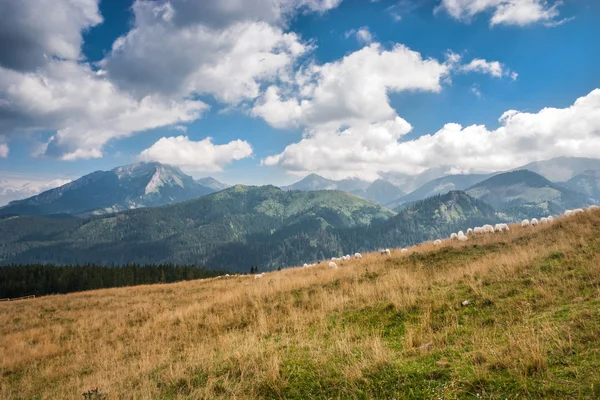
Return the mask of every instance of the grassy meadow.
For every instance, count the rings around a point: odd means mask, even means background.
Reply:
[[[600,212],[587,212],[543,226],[524,228],[512,225],[509,233],[483,235],[463,243],[446,241],[436,249],[429,243],[411,248],[407,255],[393,249],[391,257],[367,253],[362,260],[343,263],[337,271],[327,267],[295,268],[265,274],[261,280],[250,276],[223,277],[177,283],[109,289],[0,303],[0,399],[82,399],[85,391],[98,386],[99,398],[113,399],[316,398],[366,398],[499,399],[547,398],[600,399]]]

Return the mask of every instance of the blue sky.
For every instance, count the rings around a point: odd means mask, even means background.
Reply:
[[[461,173],[498,170],[557,156],[599,156],[600,150],[600,79],[600,46],[600,1],[486,0],[477,4],[474,0],[306,0],[194,2],[151,0],[83,0],[79,8],[64,0],[57,0],[52,11],[32,13],[36,1],[17,5],[11,0],[0,0],[4,12],[0,18],[0,45],[4,50],[0,60],[0,169],[0,182],[12,197],[21,197],[99,169],[107,169],[141,160],[154,160],[176,164],[195,177],[212,176],[229,183],[287,184],[312,171],[331,178],[359,177],[372,180],[384,173],[411,174],[444,164]],[[20,26],[21,15],[44,19]],[[17,37],[24,45],[16,49]]]

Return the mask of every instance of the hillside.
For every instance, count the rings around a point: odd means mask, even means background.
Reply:
[[[212,187],[220,183],[214,180],[208,182],[210,187],[197,182],[191,177],[183,173],[179,168],[154,162],[142,162],[116,168],[109,171],[96,171],[60,187],[46,191],[38,195],[22,200],[13,201],[6,206],[0,208],[0,215],[22,214],[29,215],[72,214],[102,214],[143,207],[158,206],[200,197],[218,190]]]
[[[224,269],[246,272],[254,265],[266,270],[363,251],[375,250],[381,247],[398,247],[446,236],[462,227],[497,222],[498,217],[490,206],[461,192],[455,191],[417,202],[397,215],[373,203],[340,191],[282,191],[274,187],[253,187],[238,186],[189,202],[156,208],[135,210],[86,220],[31,217],[14,217],[0,220],[0,264],[36,263],[120,265],[130,263],[150,264],[171,263],[205,266],[210,269]]]
[[[587,170],[580,174],[575,176],[564,183],[564,186],[570,189],[584,194],[596,200],[600,200],[600,169],[598,170]]]
[[[403,247],[426,241],[448,236],[453,232],[469,227],[498,222],[498,218],[494,210],[488,205],[481,201],[475,199],[460,191],[453,191],[442,195],[438,195],[413,203],[395,216],[367,227],[358,227],[337,232],[339,243],[343,244],[344,251],[349,254],[355,249],[366,251],[384,247]]]
[[[540,175],[528,170],[521,170],[496,175],[467,189],[466,193],[489,204],[497,210],[501,210],[519,207],[525,205],[534,205],[542,207],[547,210],[553,210],[559,213],[566,209],[583,207],[592,203],[591,199],[583,194],[578,193],[552,182]]]
[[[150,264],[170,263],[203,265],[212,269],[221,269],[225,265],[236,265],[237,270],[246,271],[254,264],[266,268],[289,265],[310,252],[319,257],[331,253],[330,242],[317,240],[330,229],[339,229],[368,224],[375,220],[389,218],[394,213],[374,203],[340,191],[320,191],[312,192],[290,191],[286,192],[272,186],[252,187],[238,186],[191,201],[161,207],[137,209],[115,214],[78,220],[23,216],[0,219],[0,264],[33,263],[81,264],[92,263],[104,265],[133,263]]]
[[[268,273],[262,279],[236,276],[171,284],[104,290],[0,303],[0,398],[78,398],[92,386],[110,398],[168,399],[179,398],[516,398],[600,398],[600,270],[597,258],[600,251],[600,212],[588,212],[541,227],[524,229],[514,225],[509,233],[483,236],[465,243],[446,241],[439,249],[427,244],[409,249],[405,256],[395,249],[390,258],[370,253],[360,261],[350,261],[337,270],[321,266]]]
[[[390,202],[385,204],[387,208],[394,209],[404,204],[420,200],[439,194],[443,194],[455,190],[464,190],[492,176],[489,174],[458,174],[456,175],[449,175],[429,181],[419,188],[404,196],[397,198]]]

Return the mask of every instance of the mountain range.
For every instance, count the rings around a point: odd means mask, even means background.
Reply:
[[[464,190],[475,184],[483,181],[494,175],[492,174],[462,174],[458,175],[449,175],[431,180],[409,194],[397,198],[392,201],[385,204],[388,208],[394,209],[404,204],[420,200],[439,194],[447,193],[447,192],[455,190]]]
[[[135,263],[160,263],[199,264],[218,269],[218,265],[227,265],[229,270],[257,264],[277,267],[309,257],[323,257],[330,254],[336,247],[335,243],[327,239],[327,233],[332,230],[371,225],[375,221],[389,219],[394,213],[376,204],[341,191],[283,191],[273,186],[253,187],[238,185],[223,191],[185,202],[165,206],[136,209],[109,215],[67,219],[38,216],[7,216],[0,220],[0,264],[37,262],[65,264],[82,263],[114,264]]]
[[[521,170],[485,175],[451,175],[435,178],[408,194],[384,178],[370,183],[357,179],[334,181],[313,174],[288,187],[236,185],[230,188],[212,178],[196,180],[174,167],[157,163],[140,163],[93,173],[60,187],[0,208],[0,264],[36,263],[121,265],[128,263],[150,264],[167,263],[204,265],[209,268],[245,271],[253,264],[268,269],[322,260],[335,256],[385,247],[398,247],[446,236],[451,232],[487,223],[519,221],[519,219],[561,214],[565,209],[582,207],[599,202],[599,170],[578,170],[591,165],[590,161],[576,159],[569,174],[580,172],[563,182],[553,182],[533,171]],[[564,165],[565,159],[559,159],[556,165]],[[551,159],[545,166],[553,165]]]
[[[564,182],[586,171],[591,170],[600,171],[600,159],[580,157],[559,157],[551,159],[533,162],[514,169],[513,171],[523,169],[538,173],[547,179],[554,182]]]
[[[534,172],[526,170],[520,170],[496,175],[466,189],[466,193],[473,197],[481,200],[498,210],[522,206],[527,204],[546,205],[550,208],[561,210],[586,206],[595,202],[589,196],[571,190],[553,182]]]
[[[383,173],[381,178],[374,182],[370,182],[357,179],[348,179],[336,181],[312,174],[291,185],[282,187],[285,190],[342,190],[379,203],[391,209],[400,210],[407,204],[438,194],[442,194],[454,190],[465,190],[489,178],[504,172],[514,172],[522,170],[528,170],[542,176],[553,183],[560,183],[563,187],[580,192],[586,184],[589,188],[581,192],[595,199],[600,197],[592,188],[595,184],[589,180],[589,175],[595,171],[600,171],[600,159],[577,157],[560,157],[547,160],[534,162],[508,171],[502,171],[486,174],[454,174],[448,173],[454,169],[450,166],[441,166],[429,169],[419,174],[413,175],[397,173]],[[566,182],[583,173],[588,173],[587,183],[582,183],[575,187],[573,182]]]
[[[406,194],[401,189],[390,182],[382,179],[371,182],[358,179],[331,180],[315,174],[311,174],[291,185],[281,187],[281,189],[286,191],[293,190],[309,191],[322,190],[338,190],[347,192],[376,202],[383,205]]]
[[[262,270],[326,259],[335,256],[385,247],[405,246],[438,237],[447,236],[453,230],[495,221],[496,216],[492,207],[462,192],[454,191],[418,202],[402,213],[396,214],[374,203],[341,191],[283,191],[272,186],[252,187],[238,185],[223,191],[185,202],[158,207],[131,210],[109,215],[65,219],[42,216],[6,216],[0,219],[0,264],[50,263],[63,264],[82,264],[93,263],[103,265],[135,263],[167,263],[203,265],[211,269],[225,269],[245,272],[253,265],[260,265]]]
[[[97,171],[57,188],[46,191],[38,195],[22,200],[13,201],[0,209],[0,215],[17,214],[37,215],[68,214],[84,216],[88,215],[103,214],[143,207],[153,207],[193,199],[224,189],[228,186],[210,178],[206,178],[196,181],[176,167],[155,162],[142,162],[115,168],[109,171]]]

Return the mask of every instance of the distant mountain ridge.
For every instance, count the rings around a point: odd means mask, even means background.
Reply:
[[[421,200],[438,194],[442,194],[457,190],[463,190],[492,176],[494,174],[462,174],[458,175],[450,175],[438,178],[428,182],[416,190],[389,203],[385,204],[389,209],[395,209],[399,206],[408,203]]]
[[[372,182],[356,179],[333,180],[325,178],[316,174],[311,174],[291,185],[281,187],[282,190],[299,190],[303,191],[326,190],[339,190],[347,192],[366,199],[374,201],[382,205],[405,194],[402,190],[390,182],[382,179],[379,179]]]
[[[194,180],[199,184],[206,187],[213,189],[214,191],[218,191],[226,189],[232,186],[218,181],[218,180],[211,177],[206,177],[204,178]]]
[[[221,189],[216,189],[220,184],[217,180],[207,181],[212,186],[205,186],[182,172],[179,168],[154,162],[141,162],[115,168],[109,171],[98,171],[91,173],[60,187],[52,189],[26,199],[14,201],[5,206],[0,208],[0,215],[15,214],[38,215],[61,214],[101,214],[142,207],[157,206],[204,196]]]
[[[573,191],[550,181],[537,173],[527,170],[519,170],[495,175],[468,188],[465,192],[471,196],[489,204],[497,210],[501,210],[526,205],[543,205],[549,209],[564,211],[565,209],[585,206],[593,202],[588,196]]]
[[[600,202],[600,170],[586,170],[580,174],[576,175],[563,184],[566,187],[570,189],[587,195],[594,199],[598,202]]]
[[[552,159],[533,162],[511,170],[512,171],[525,169],[536,173],[553,182],[562,182],[567,181],[577,175],[589,170],[593,170],[600,171],[600,159],[580,157],[558,157]]]
[[[351,193],[354,191],[367,189],[371,184],[371,182],[358,179],[354,179],[332,180],[313,173],[290,185],[282,186],[281,189],[285,191],[294,190],[308,191],[323,190],[339,190]]]

